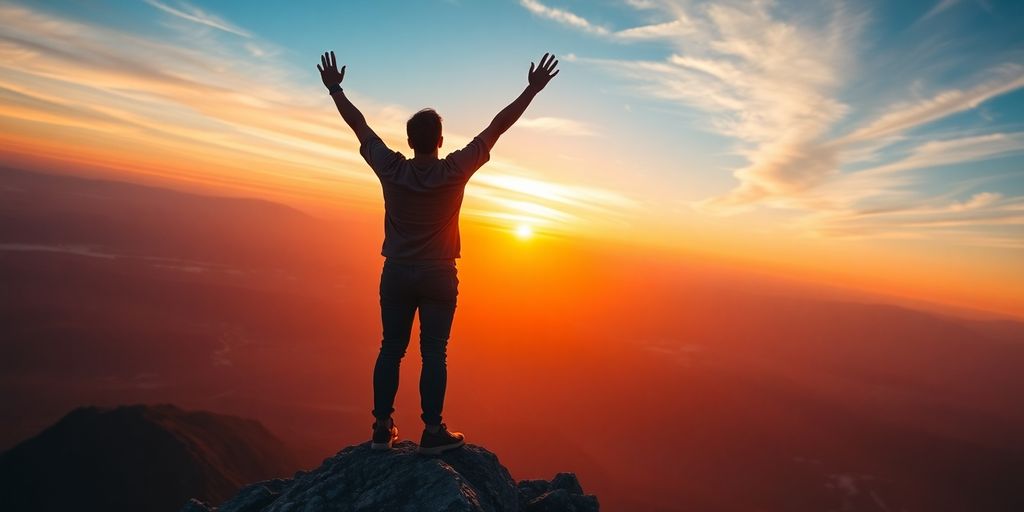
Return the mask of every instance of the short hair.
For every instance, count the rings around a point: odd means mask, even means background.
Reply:
[[[413,115],[407,122],[407,133],[410,144],[416,153],[430,153],[438,148],[438,143],[441,137],[442,129],[442,118],[437,112],[430,108],[425,108]]]

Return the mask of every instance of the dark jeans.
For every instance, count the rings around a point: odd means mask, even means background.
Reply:
[[[413,319],[418,308],[420,321],[420,349],[423,365],[420,377],[421,418],[428,425],[440,424],[446,388],[446,348],[456,308],[458,283],[457,272],[454,261],[444,260],[437,262],[396,262],[388,259],[383,266],[380,287],[380,301],[383,330],[383,339],[374,370],[374,417],[386,418],[391,415],[398,387],[400,363],[409,344]]]

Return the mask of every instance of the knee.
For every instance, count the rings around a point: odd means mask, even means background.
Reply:
[[[436,361],[444,363],[446,359],[446,349],[447,339],[441,339],[423,338],[420,345],[421,351],[421,356],[424,362],[432,361]]]
[[[407,345],[402,343],[390,343],[386,340],[382,343],[379,354],[380,358],[399,360],[403,358],[405,354]]]

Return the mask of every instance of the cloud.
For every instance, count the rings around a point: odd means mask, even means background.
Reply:
[[[0,4],[4,25],[0,27],[0,119],[6,127],[0,137],[3,147],[25,147],[20,133],[47,132],[46,141],[31,141],[36,154],[67,154],[83,160],[77,141],[83,141],[86,153],[104,158],[95,165],[206,187],[312,205],[327,210],[357,206],[378,207],[378,183],[359,154],[357,144],[316,81],[313,57],[302,83],[295,82],[296,71],[272,52],[255,59],[238,59],[257,48],[274,48],[257,37],[194,38],[187,30],[171,41],[77,21],[13,4]],[[551,220],[551,231],[584,224],[619,223],[629,201],[615,192],[528,177],[535,173],[493,158],[486,173],[478,174],[480,197],[467,196],[467,217],[490,219],[509,214]],[[412,109],[376,102],[354,93],[354,99],[382,137],[397,144],[405,140],[405,121]],[[590,135],[590,126],[565,118],[543,117],[523,120],[528,128],[569,135]],[[470,138],[449,132],[445,139],[456,147]],[[606,215],[584,220],[583,211]]]
[[[978,192],[964,199],[943,202],[931,201],[915,205],[904,205],[899,207],[826,213],[828,222],[818,222],[814,233],[823,236],[845,238],[863,238],[922,239],[941,237],[975,245],[1013,249],[1024,249],[1024,197],[1008,197],[996,192]]]
[[[588,136],[596,134],[591,127],[585,123],[570,119],[555,117],[543,117],[531,118],[523,117],[517,121],[516,126],[540,131],[572,136]]]
[[[773,19],[767,4],[756,3],[751,6],[707,5],[692,16],[677,8],[673,13],[675,20],[642,28],[648,37],[664,38],[675,50],[663,61],[583,60],[612,72],[623,73],[639,85],[639,92],[678,102],[709,114],[711,129],[738,141],[737,151],[750,163],[733,172],[741,184],[725,196],[708,199],[700,204],[705,210],[740,211],[761,200],[775,196],[798,193],[816,185],[835,172],[839,148],[825,141],[826,134],[846,113],[849,108],[832,95],[842,82],[850,40],[859,30],[863,19],[838,9],[803,24]]]
[[[889,210],[900,210],[900,204],[920,204],[942,196],[922,189],[928,180],[912,173],[938,166],[964,165],[991,158],[1019,154],[1024,148],[1021,133],[965,133],[919,142],[907,148],[908,132],[975,108],[989,100],[1024,87],[1024,66],[1011,62],[971,73],[962,87],[946,87],[919,99],[890,101],[873,114],[844,99],[844,87],[865,82],[856,51],[863,46],[859,36],[870,19],[869,13],[853,11],[843,3],[817,3],[817,8],[787,11],[774,2],[687,2],[666,0],[630,2],[631,7],[660,14],[662,19],[647,25],[619,30],[607,29],[598,34],[610,41],[627,42],[640,40],[662,42],[667,52],[661,60],[623,60],[580,56],[577,61],[625,78],[632,91],[681,105],[704,114],[709,129],[734,141],[734,151],[747,162],[731,170],[738,184],[727,192],[691,203],[700,212],[731,215],[767,207],[798,211],[795,226],[817,234],[866,234],[873,228],[881,237],[893,234],[882,222],[850,223],[851,213],[887,201]],[[968,205],[993,197],[983,194],[948,210],[920,210],[915,215],[933,215],[947,224],[949,215],[960,215],[962,222],[983,225],[983,216],[965,214]],[[887,218],[898,225],[901,237],[920,227],[919,236],[938,234],[922,220],[910,222]],[[955,0],[938,1],[925,18],[953,7]],[[575,30],[594,25],[582,17],[564,25]],[[911,90],[919,97],[928,84],[918,79]],[[901,91],[882,90],[887,97],[901,97]],[[849,120],[850,113],[858,114],[856,123]]]
[[[982,135],[962,137],[953,139],[928,141],[914,147],[907,156],[882,165],[848,174],[850,176],[863,176],[870,177],[932,167],[979,161],[1002,156],[1024,153],[1024,131],[1016,133],[994,133]]]
[[[537,0],[520,0],[520,4],[529,11],[535,15],[587,32],[600,35],[605,35],[609,33],[608,29],[591,23],[587,20],[567,10],[547,6]]]
[[[251,37],[250,33],[235,26],[215,16],[205,12],[198,8],[182,2],[182,9],[172,7],[157,0],[145,0],[146,3],[162,11],[182,19],[229,33],[247,38]]]
[[[502,206],[496,209],[464,208],[464,213],[481,218],[524,223],[539,227],[548,232],[579,233],[588,230],[598,230],[611,226],[628,227],[630,219],[642,209],[638,202],[619,192],[587,185],[559,183],[531,176],[529,171],[501,162],[496,162],[494,172],[476,174],[467,188],[469,196]]]
[[[662,38],[691,32],[693,28],[689,20],[683,17],[666,22],[635,27],[617,31],[613,31],[606,27],[594,23],[566,9],[551,7],[537,0],[520,0],[520,4],[534,15],[554,21],[571,28],[581,30],[588,33],[616,38],[623,40],[637,40]],[[628,0],[628,5],[637,9],[648,10],[657,8],[657,4],[649,0]]]
[[[939,0],[929,11],[918,20],[919,23],[929,19],[945,11],[959,3],[960,0]]]
[[[639,9],[653,9],[658,5],[652,0],[626,0],[626,4],[634,8]]]
[[[679,18],[674,20],[661,23],[639,26],[618,31],[614,34],[618,39],[629,40],[661,39],[692,33],[695,29],[692,22],[685,18]]]
[[[944,90],[927,99],[915,102],[891,105],[885,108],[883,114],[873,121],[849,134],[841,140],[845,142],[854,142],[875,139],[901,133],[913,128],[930,123],[956,113],[975,108],[986,101],[1001,95],[1024,87],[1024,66],[1016,64],[1006,64],[984,73],[991,78],[967,89],[950,89]]]

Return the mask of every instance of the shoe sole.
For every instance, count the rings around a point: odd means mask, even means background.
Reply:
[[[438,455],[446,451],[454,449],[463,446],[465,443],[464,439],[459,441],[459,442],[451,444],[434,447],[427,448],[420,446],[418,449],[418,453],[425,455]]]
[[[398,438],[396,437],[389,440],[388,442],[384,443],[371,442],[371,450],[377,450],[381,451],[388,450],[392,449],[394,443],[398,442]]]

